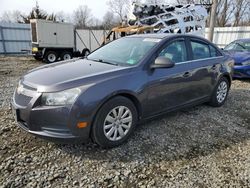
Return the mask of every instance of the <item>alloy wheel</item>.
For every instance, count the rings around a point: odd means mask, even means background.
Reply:
[[[220,82],[220,83],[217,90],[216,96],[218,103],[222,103],[226,98],[228,90],[228,86],[226,82],[224,81]]]

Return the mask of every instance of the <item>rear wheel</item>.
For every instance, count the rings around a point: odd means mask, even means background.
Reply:
[[[222,77],[218,82],[217,86],[216,86],[209,103],[211,106],[218,107],[222,106],[225,102],[227,98],[230,86],[229,83],[228,79],[224,77]]]
[[[72,58],[72,53],[67,51],[65,51],[61,54],[60,58],[61,56],[61,60],[68,60]]]
[[[55,51],[48,51],[47,53],[46,51],[45,60],[47,63],[53,63],[57,61],[58,55]]]
[[[98,112],[93,125],[92,130],[92,138],[94,142],[103,147],[108,148],[117,146],[121,144],[128,139],[134,128],[137,122],[137,112],[136,108],[132,102],[128,99],[124,97],[119,96],[112,99],[105,103]]]

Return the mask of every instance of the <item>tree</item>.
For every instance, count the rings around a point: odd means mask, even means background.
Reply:
[[[33,19],[46,19],[48,15],[44,10],[40,9],[39,4],[38,6],[38,2],[36,2],[36,6],[34,7],[33,8],[31,12],[30,12],[28,16],[26,16],[22,15],[23,21],[25,23],[30,23],[30,20]]]
[[[222,0],[218,2],[217,13],[216,11],[217,17],[216,16],[217,26],[222,27],[224,27],[228,25],[230,20],[232,19],[235,8],[235,6],[231,6],[234,0]]]
[[[243,23],[245,13],[249,12],[247,13],[249,13],[250,1],[248,0],[236,0],[235,2],[235,6],[234,4],[236,11],[235,9],[234,15],[235,19],[234,22],[234,26],[236,26],[240,25],[241,20]]]
[[[108,11],[108,13],[107,11],[103,17],[103,19],[102,24],[105,29],[110,29],[116,25],[118,25],[119,21],[119,17],[118,19],[112,12]]]
[[[213,41],[214,30],[216,19],[216,13],[218,5],[218,0],[213,0],[212,9],[211,7],[210,21],[209,26],[208,41],[209,39],[212,43]]]
[[[119,16],[119,21],[122,22],[129,11],[130,7],[131,9],[131,4],[130,0],[109,0],[107,3],[107,4],[110,8],[111,11],[115,14]]]
[[[0,19],[0,21],[12,23],[22,23],[23,19],[22,18],[22,13],[20,11],[16,10],[12,11],[5,11],[2,15]]]
[[[74,22],[77,28],[85,28],[89,26],[91,24],[92,18],[91,10],[89,9],[87,5],[83,5],[85,6],[80,6],[75,10],[73,14],[74,20]]]
[[[73,22],[72,15],[64,12],[65,11],[60,11],[56,13],[56,17],[57,21],[62,22]]]

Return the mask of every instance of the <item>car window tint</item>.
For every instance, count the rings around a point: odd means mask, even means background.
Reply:
[[[228,51],[233,50],[240,50],[238,51],[246,50],[250,49],[245,42],[245,45],[243,42],[237,41],[235,42],[233,42],[226,46],[225,49],[226,50],[230,50]]]
[[[246,42],[244,45],[247,50],[250,51],[250,42]]]
[[[199,59],[209,58],[210,57],[210,53],[209,46],[207,44],[200,42],[191,41],[191,45],[193,54],[193,58],[194,60]]]
[[[219,52],[218,53],[217,49],[210,45],[209,44],[210,49],[210,53],[211,57],[215,57],[218,56]]]
[[[244,50],[245,49],[244,45],[239,43],[235,43],[234,49],[237,50]]]
[[[231,43],[224,48],[224,50],[234,50],[235,43],[233,42]]]
[[[184,41],[175,41],[170,44],[159,53],[159,56],[163,56],[170,59],[172,61],[176,63],[187,61],[187,54],[186,50],[185,43]]]
[[[93,52],[87,57],[90,60],[101,60],[104,62],[109,62],[114,63],[119,65],[132,66],[138,64],[143,57],[162,39],[154,38],[130,37],[123,37],[107,44]]]

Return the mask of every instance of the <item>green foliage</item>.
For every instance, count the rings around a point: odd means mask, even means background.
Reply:
[[[51,15],[47,14],[47,12],[41,9],[40,8],[38,4],[38,2],[36,2],[36,6],[34,7],[33,8],[31,12],[26,16],[22,15],[23,22],[26,23],[30,23],[30,20],[33,19],[43,19],[47,20],[56,21],[56,15],[52,13]]]

